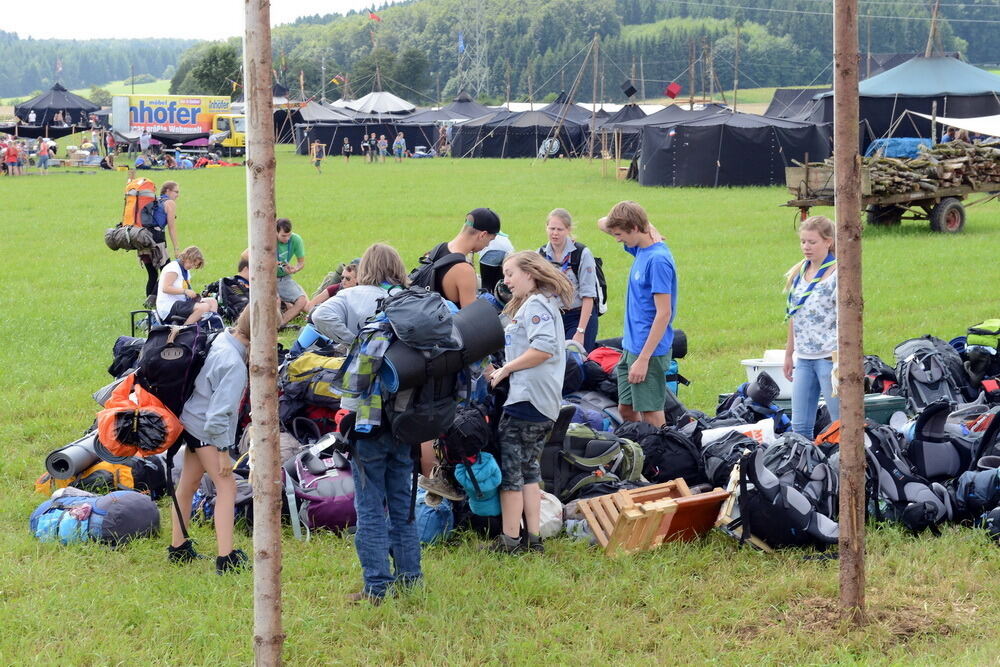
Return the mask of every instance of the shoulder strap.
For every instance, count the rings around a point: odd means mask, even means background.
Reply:
[[[576,247],[570,255],[570,266],[579,279],[581,261],[583,252],[587,248],[584,244],[574,241]]]

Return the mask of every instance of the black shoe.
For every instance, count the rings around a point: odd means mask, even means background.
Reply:
[[[534,535],[526,533],[523,542],[524,549],[529,552],[543,553],[545,549],[540,535]]]
[[[526,550],[520,539],[508,537],[506,534],[501,534],[492,541],[481,547],[486,551],[511,555],[518,555],[523,554]]]
[[[250,566],[249,560],[244,552],[238,549],[235,549],[225,556],[220,556],[216,558],[216,573],[221,575],[231,571],[244,569]]]
[[[168,555],[168,561],[171,563],[188,563],[205,557],[197,553],[193,546],[193,541],[188,539],[178,547],[170,546],[167,547]]]

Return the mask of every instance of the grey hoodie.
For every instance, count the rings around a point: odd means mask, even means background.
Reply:
[[[376,312],[378,301],[387,295],[387,290],[383,287],[371,285],[357,285],[357,286],[339,291],[336,295],[319,305],[311,314],[312,323],[318,332],[336,342],[350,346],[357,336],[366,320]]]
[[[234,445],[240,404],[248,382],[248,372],[246,364],[247,348],[226,329],[214,339],[204,364],[195,381],[192,395],[185,403],[180,419],[186,431],[199,440],[222,450]]]

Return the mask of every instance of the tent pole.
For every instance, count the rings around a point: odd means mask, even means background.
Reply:
[[[275,174],[273,99],[271,82],[272,60],[270,29],[270,3],[266,0],[244,0],[245,31],[244,38],[244,89],[246,93],[247,141],[246,159],[247,204],[252,290],[250,299],[251,319],[251,340],[249,358],[251,411],[253,415],[255,464],[251,474],[254,502],[253,558],[254,602],[254,661],[256,665],[281,665],[284,636],[281,619],[281,512],[278,408],[276,387],[277,365],[277,312]]]

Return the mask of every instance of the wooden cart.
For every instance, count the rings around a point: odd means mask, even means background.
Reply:
[[[862,205],[865,209],[867,225],[895,225],[904,220],[927,220],[933,232],[956,233],[963,229],[966,219],[965,209],[991,200],[1000,195],[997,183],[984,183],[981,189],[967,185],[937,189],[933,192],[919,191],[900,194],[872,194],[870,174],[866,168],[861,168]],[[834,176],[832,167],[804,166],[786,167],[786,185],[795,198],[787,202],[784,206],[800,208],[801,219],[808,217],[810,208],[817,206],[834,206]],[[982,195],[972,201],[965,201],[969,196]]]

